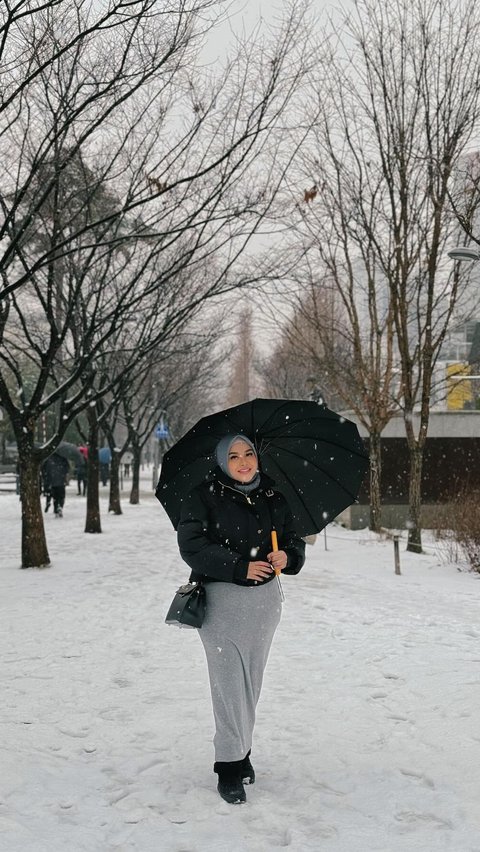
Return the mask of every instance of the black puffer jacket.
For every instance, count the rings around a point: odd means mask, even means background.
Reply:
[[[282,573],[297,574],[303,565],[305,556],[305,543],[295,533],[291,511],[283,495],[274,490],[273,482],[261,473],[260,486],[247,496],[233,487],[230,479],[217,468],[212,478],[194,489],[185,504],[178,527],[178,542],[181,556],[192,570],[190,581],[216,581],[231,582],[241,585],[257,585],[257,581],[247,580],[248,562],[259,560],[266,561],[267,554],[272,551],[271,530],[276,528],[279,549],[284,550],[288,558],[287,566]],[[276,577],[272,574],[265,583]]]
[[[56,453],[52,453],[45,461],[42,467],[42,474],[43,474],[45,490],[47,491],[52,487],[63,487],[66,483],[66,478],[69,471],[69,464],[66,458]]]

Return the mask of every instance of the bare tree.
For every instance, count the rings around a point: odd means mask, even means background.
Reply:
[[[284,322],[285,333],[303,356],[308,369],[316,374],[330,405],[352,410],[369,434],[370,474],[370,529],[379,531],[381,524],[381,433],[399,408],[398,395],[399,381],[393,305],[377,252],[377,238],[384,229],[383,213],[379,200],[382,196],[383,177],[372,172],[369,152],[362,149],[352,131],[339,143],[337,123],[330,129],[329,101],[320,110],[319,126],[313,129],[312,142],[303,153],[302,162],[305,180],[315,177],[314,188],[296,203],[297,217],[291,232],[295,244],[289,248],[289,255],[297,258],[290,274],[293,280],[286,301],[293,310],[293,316]],[[339,101],[338,116],[355,128],[356,117],[349,114]]]
[[[327,242],[321,247],[315,242],[305,254],[302,272],[299,263],[296,270],[297,283],[292,282],[283,304],[289,307],[289,312],[283,311],[282,339],[267,362],[270,383],[279,390],[279,381],[285,384],[285,396],[306,397],[325,402],[330,408],[354,411],[370,436],[370,528],[377,531],[381,525],[381,432],[397,408],[393,396],[393,373],[392,318],[389,312],[377,320],[372,333],[372,316],[378,306],[375,302],[361,304],[365,289],[358,268],[349,278],[347,270],[332,256],[328,265],[329,274],[318,280],[318,267],[326,269],[321,256],[334,244]],[[311,219],[309,226],[315,228],[315,220]]]
[[[329,375],[332,368],[339,370],[340,366],[335,364],[334,351],[327,352],[325,348],[326,339],[339,352],[339,339],[333,345],[334,335],[333,313],[335,309],[330,288],[312,284],[312,293],[308,290],[306,276],[299,276],[299,282],[291,281],[281,297],[272,300],[273,304],[272,321],[279,323],[275,328],[275,344],[265,356],[257,358],[255,366],[263,381],[263,393],[267,396],[328,401],[333,408],[339,404]],[[323,335],[318,333],[317,326],[328,326]],[[343,370],[344,357],[340,363]]]
[[[371,344],[356,350],[356,362],[365,354],[370,389],[380,379],[374,399],[381,402],[379,426],[384,415],[391,416],[392,371],[397,368],[400,381],[400,399],[410,456],[410,513],[408,550],[421,552],[421,484],[423,453],[428,431],[433,371],[465,285],[458,270],[444,257],[458,226],[452,210],[451,197],[458,189],[458,170],[478,128],[480,116],[480,71],[477,48],[480,20],[477,4],[469,0],[460,6],[450,0],[422,0],[412,5],[402,1],[385,7],[369,0],[357,0],[353,13],[345,19],[341,35],[332,40],[328,61],[329,75],[316,90],[320,113],[315,135],[320,144],[311,164],[315,196],[305,200],[309,216],[317,203],[324,221],[317,240],[328,249],[320,251],[332,274],[331,258],[343,268],[343,283],[339,281],[339,292],[355,287],[347,309],[349,330],[354,331],[361,318],[350,312],[362,289],[362,280],[353,275],[352,248],[355,244],[362,266],[363,288],[369,299],[364,315]],[[326,223],[335,193],[339,197],[333,211],[348,241]],[[385,303],[379,314],[379,296]],[[361,406],[368,406],[368,394]]]
[[[218,79],[209,79],[195,63],[195,51],[202,38],[202,15],[212,2],[157,2],[126,4],[128,14],[117,28],[93,27],[91,7],[80,1],[43,5],[41,15],[17,29],[16,38],[40,70],[18,87],[18,95],[1,115],[0,143],[10,156],[1,158],[2,180],[0,236],[0,335],[1,349],[0,400],[12,423],[19,451],[24,528],[22,566],[49,564],[38,492],[38,472],[43,459],[54,450],[69,424],[85,409],[95,430],[96,405],[121,380],[126,368],[120,361],[106,379],[101,367],[110,346],[117,351],[119,329],[135,329],[134,344],[122,343],[121,350],[130,354],[128,369],[162,342],[165,346],[203,302],[251,281],[251,271],[240,267],[240,257],[266,220],[297,141],[285,113],[303,76],[302,4],[294,1],[276,38],[268,44],[245,44]],[[46,411],[56,411],[56,427],[46,445],[35,447],[39,424]],[[31,381],[25,383],[22,358],[29,360]]]
[[[0,12],[0,66],[2,77],[2,97],[0,103],[0,116],[6,113],[7,121],[2,130],[14,123],[21,111],[23,92],[53,64],[61,62],[64,56],[71,54],[81,45],[101,33],[110,34],[117,30],[124,31],[125,25],[144,15],[159,13],[158,4],[153,0],[134,2],[130,0],[111,0],[107,6],[90,7],[84,0],[76,0],[67,4],[64,0],[4,0]],[[71,20],[75,20],[76,25],[63,31],[61,38],[50,38],[45,30],[45,19],[54,15],[63,20],[68,5]],[[220,6],[211,1],[205,0],[197,9]]]
[[[135,373],[128,373],[115,388],[108,406],[100,419],[100,426],[107,439],[112,458],[110,477],[109,511],[121,515],[119,479],[119,470],[123,454],[129,448],[133,455],[131,492],[129,500],[131,504],[138,504],[140,497],[140,486],[139,477],[142,458],[147,444],[152,441],[155,428],[161,420],[168,422],[169,439],[160,439],[165,447],[189,428],[208,404],[215,385],[215,376],[218,360],[223,357],[217,345],[223,329],[218,312],[214,317],[210,310],[209,315],[210,322],[201,313],[194,323],[187,325],[166,348],[160,347],[152,351],[143,359]]]
[[[250,399],[252,386],[252,373],[254,358],[253,329],[253,319],[251,306],[241,301],[235,307],[235,313],[236,321],[233,329],[230,368],[227,383],[226,401],[228,406],[233,406],[245,402]]]

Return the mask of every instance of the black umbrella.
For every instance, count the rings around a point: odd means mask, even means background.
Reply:
[[[319,532],[344,509],[356,501],[360,486],[368,467],[368,456],[355,424],[327,408],[312,401],[294,400],[256,399],[203,418],[164,455],[156,496],[166,510],[175,528],[178,524],[183,500],[189,492],[211,474],[216,465],[215,450],[218,441],[226,434],[245,434],[256,446],[262,471],[274,480],[277,488],[284,494],[293,514],[298,534],[302,536]]]
[[[71,443],[67,442],[61,442],[58,446],[54,452],[68,460],[75,462],[82,458],[79,448],[75,445]]]

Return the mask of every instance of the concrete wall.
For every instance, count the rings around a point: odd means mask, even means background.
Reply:
[[[381,516],[381,526],[392,530],[396,529],[400,530],[407,529],[408,521],[408,505],[404,504],[383,505]],[[369,524],[369,505],[364,505],[355,504],[340,514],[336,520],[348,529],[357,530],[367,528]],[[435,529],[441,526],[440,519],[448,515],[448,504],[423,504],[422,509],[422,529]]]
[[[472,410],[464,411],[447,411],[431,412],[428,433],[428,438],[455,438],[480,437],[480,411]],[[382,437],[389,438],[405,438],[405,429],[402,415],[396,415],[389,423],[382,433]],[[362,438],[368,438],[368,433],[353,412],[343,412],[344,416],[356,423]],[[418,415],[413,415],[413,424],[418,435],[419,423]]]

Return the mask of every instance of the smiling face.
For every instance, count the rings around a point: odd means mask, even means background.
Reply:
[[[234,442],[230,448],[228,455],[228,468],[230,476],[237,481],[243,484],[249,483],[254,477],[258,470],[258,463],[256,455],[252,448],[242,440],[239,440]]]

